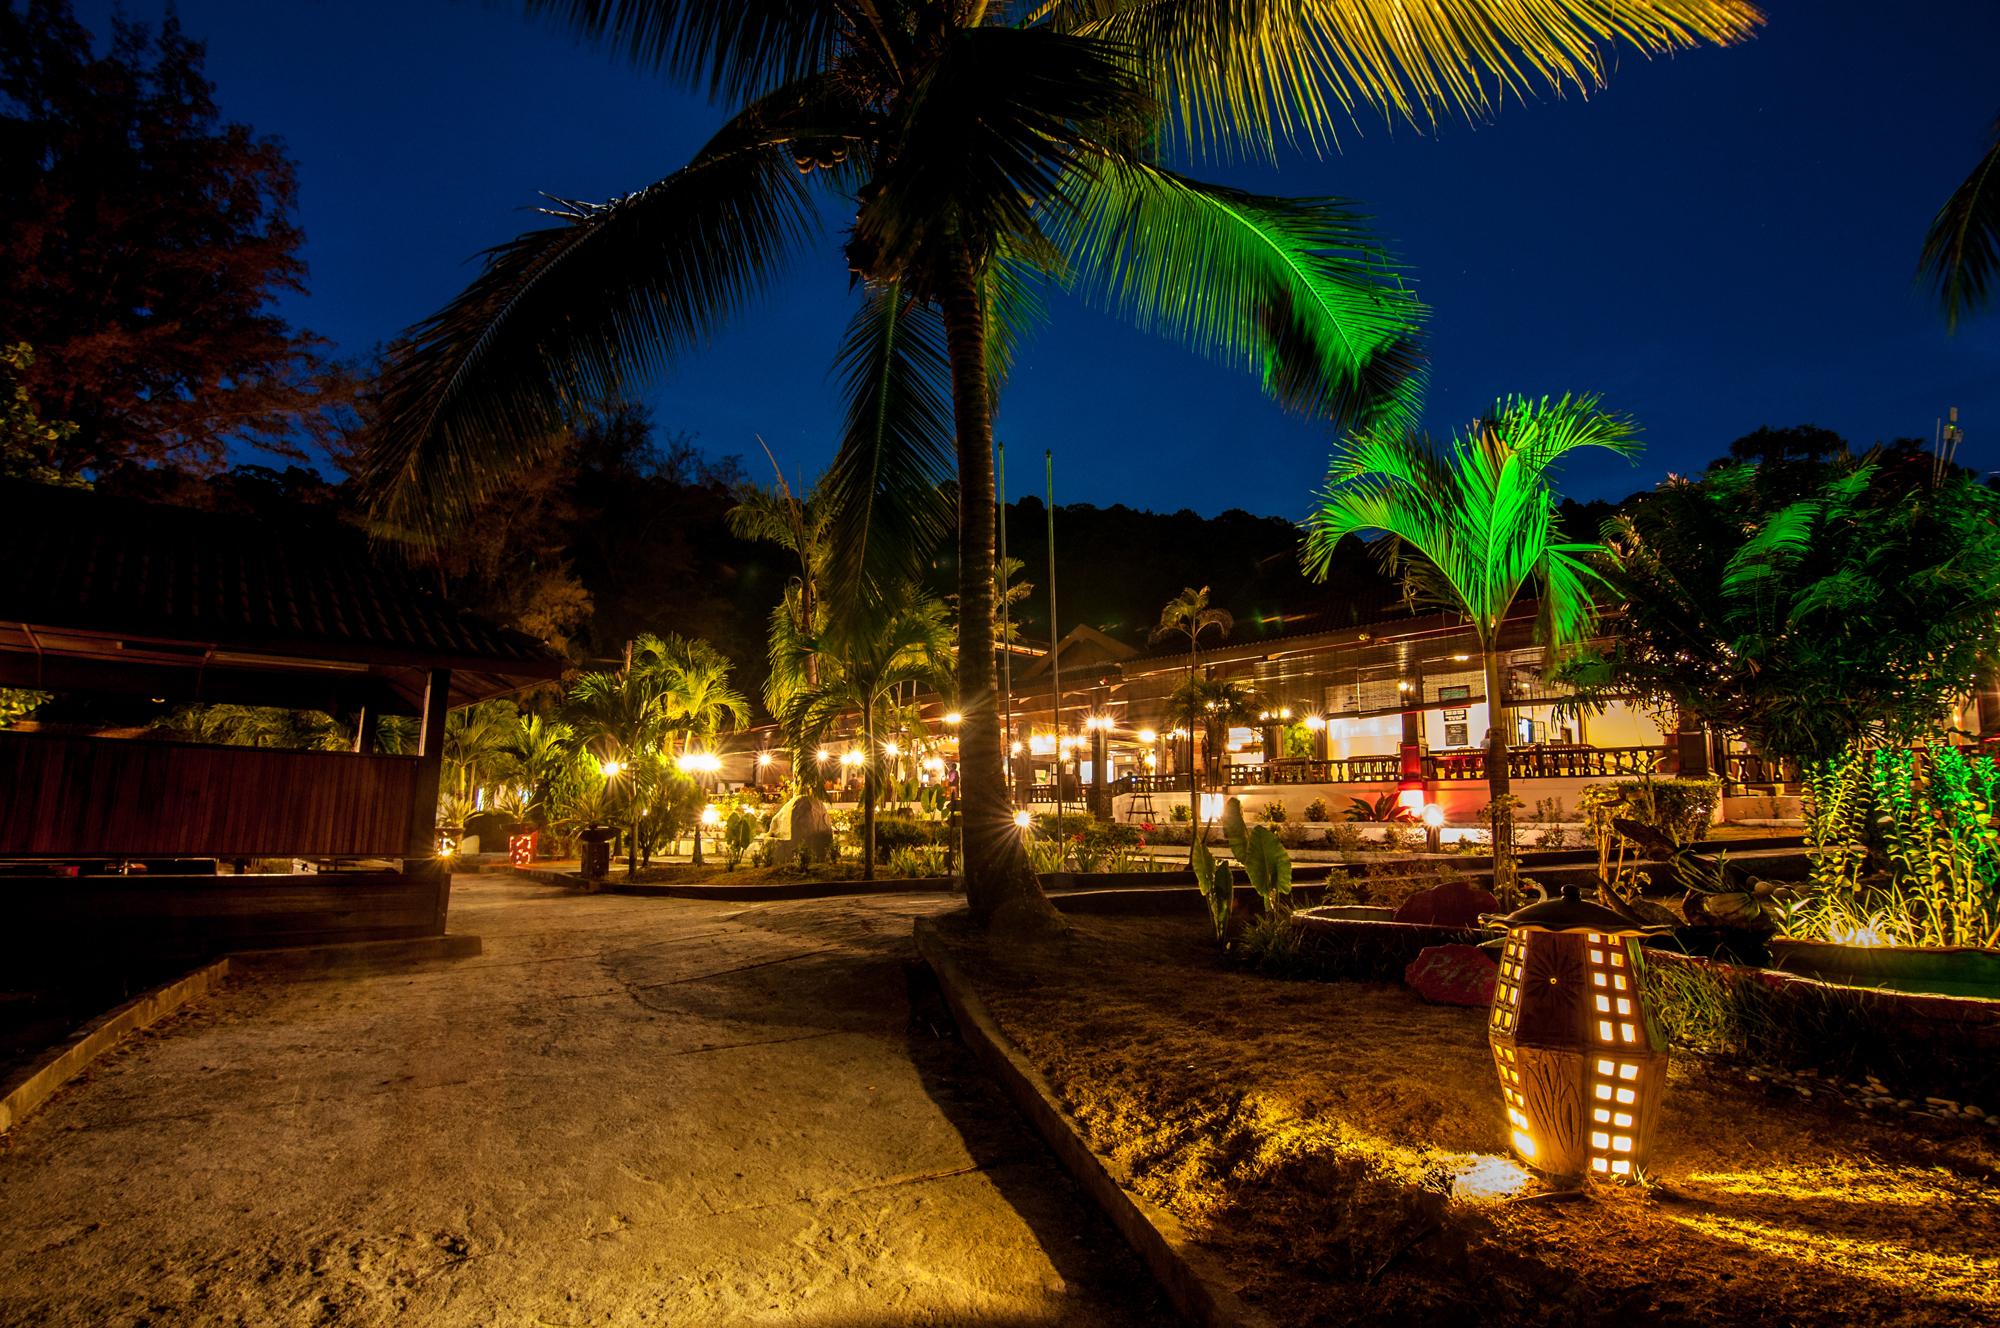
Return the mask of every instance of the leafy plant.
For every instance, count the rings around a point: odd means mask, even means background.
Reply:
[[[1222,821],[1225,839],[1267,912],[1289,911],[1292,871],[1290,856],[1271,829],[1267,825],[1245,826],[1240,799],[1233,797],[1227,800]]]
[[[1379,795],[1372,799],[1350,796],[1346,819],[1351,822],[1382,823],[1412,820],[1411,813],[1397,801],[1397,792],[1392,790]]]
[[[1190,859],[1200,892],[1207,904],[1216,939],[1220,941],[1226,938],[1233,901],[1234,885],[1230,868],[1226,861],[1219,862],[1204,843],[1197,842],[1193,847]]]
[[[1304,813],[1304,820],[1313,823],[1325,823],[1331,821],[1331,812],[1325,797],[1316,797],[1307,806]]]
[[[939,845],[929,846],[911,846],[895,848],[889,855],[887,866],[890,875],[911,878],[924,878],[942,876],[945,869],[946,847]]]
[[[724,851],[726,870],[733,871],[741,862],[755,840],[759,829],[757,819],[739,807],[732,811],[725,821],[721,838],[721,845]]]
[[[1188,804],[1180,803],[1171,804],[1169,815],[1170,821],[1177,824],[1188,824],[1192,821],[1191,809]]]
[[[1263,811],[1261,819],[1266,823],[1281,824],[1287,820],[1287,814],[1285,804],[1281,801],[1275,801],[1266,805]]]
[[[1326,833],[1326,843],[1329,848],[1342,853],[1353,853],[1362,849],[1363,839],[1358,826],[1350,822],[1344,821],[1330,824]]]

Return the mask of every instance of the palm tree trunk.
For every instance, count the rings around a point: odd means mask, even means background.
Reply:
[[[995,494],[990,391],[983,312],[970,252],[961,248],[944,275],[941,302],[952,376],[958,477],[958,684],[960,708],[960,794],[964,847],[964,882],[970,912],[983,925],[1048,930],[1061,924],[1028,864],[1022,842],[1013,824],[996,709],[994,620]]]
[[[1489,718],[1486,758],[1486,767],[1491,819],[1495,893],[1507,904],[1515,883],[1514,818],[1510,804],[1511,790],[1508,755],[1507,717],[1503,691],[1499,652],[1495,644],[1483,643],[1483,662]]]
[[[863,784],[862,797],[863,823],[864,881],[873,881],[875,877],[876,833],[876,776],[877,756],[875,740],[875,718],[872,699],[864,706],[863,723]]]

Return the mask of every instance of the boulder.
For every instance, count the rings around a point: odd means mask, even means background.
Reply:
[[[1469,880],[1459,879],[1413,894],[1395,911],[1394,922],[1451,927],[1477,927],[1480,915],[1497,912],[1498,901],[1491,892],[1472,885]]]
[[[773,817],[768,837],[771,864],[775,866],[791,866],[802,860],[822,865],[832,858],[834,834],[828,810],[824,802],[806,795],[798,795],[785,802]]]
[[[1466,944],[1449,944],[1424,948],[1405,969],[1404,981],[1424,999],[1433,1003],[1473,1007],[1486,1007],[1492,1003],[1498,971],[1497,961],[1478,947]]]

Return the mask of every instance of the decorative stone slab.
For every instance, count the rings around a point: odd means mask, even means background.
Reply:
[[[1424,999],[1433,1003],[1483,1008],[1489,1006],[1493,999],[1498,970],[1497,962],[1479,947],[1465,943],[1426,947],[1405,969],[1404,981]]]
[[[1392,921],[1452,927],[1475,927],[1481,915],[1496,912],[1499,904],[1493,894],[1464,880],[1454,880],[1412,895],[1396,910]]]

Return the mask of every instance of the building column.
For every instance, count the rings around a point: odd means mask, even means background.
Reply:
[[[412,798],[408,856],[418,859],[431,859],[436,857],[436,813],[441,781],[441,764],[450,685],[450,671],[441,669],[428,672],[418,731],[416,774]]]
[[[1711,774],[1710,748],[1707,730],[1696,717],[1682,710],[1678,718],[1675,742],[1677,757],[1677,775],[1689,778],[1705,778]]]

